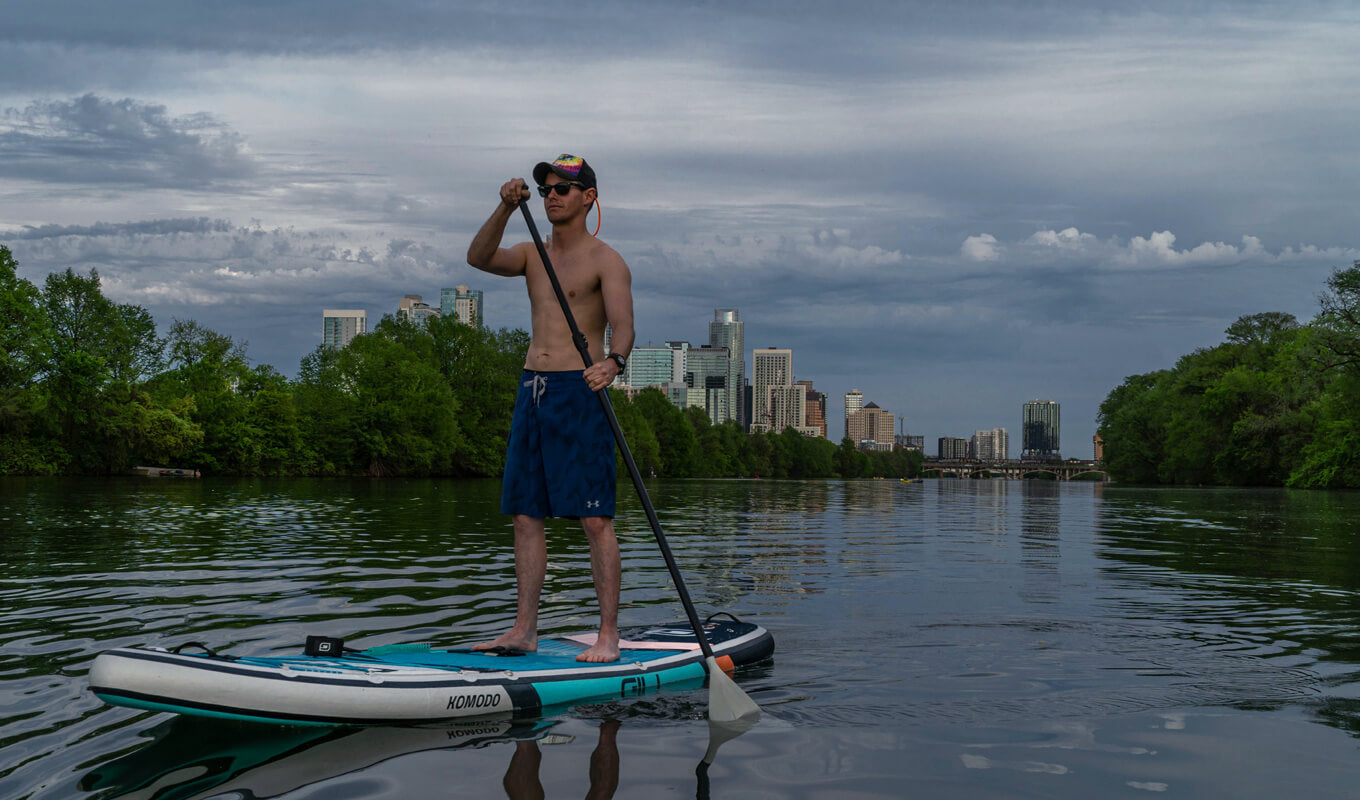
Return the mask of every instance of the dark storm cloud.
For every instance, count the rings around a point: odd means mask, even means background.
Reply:
[[[243,179],[254,173],[256,164],[246,151],[243,138],[206,112],[172,118],[163,106],[130,99],[109,100],[90,93],[70,100],[35,100],[22,109],[6,109],[0,121],[0,177],[64,183],[199,187],[220,181]]]
[[[224,220],[214,220],[204,217],[199,218],[151,220],[121,223],[96,223],[88,226],[50,224],[39,226],[30,226],[10,231],[0,231],[0,239],[7,241],[26,241],[67,237],[123,237],[153,235],[221,233],[232,229],[231,222]]]

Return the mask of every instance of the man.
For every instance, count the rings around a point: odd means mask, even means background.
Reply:
[[[530,196],[523,179],[511,179],[500,188],[500,203],[469,245],[468,264],[495,275],[525,278],[531,309],[532,334],[514,414],[502,490],[502,512],[513,516],[517,588],[517,616],[512,628],[497,639],[476,647],[536,651],[538,603],[546,571],[545,517],[579,519],[587,537],[601,618],[597,642],[577,657],[580,661],[609,662],[619,658],[617,621],[621,565],[612,519],[615,505],[615,459],[612,432],[595,392],[608,386],[625,365],[634,340],[630,271],[617,252],[586,231],[586,214],[597,199],[596,174],[584,160],[564,153],[552,162],[541,162],[532,170],[553,232],[545,247],[579,327],[588,340],[593,365],[586,370],[536,247],[528,242],[500,248],[505,227],[520,202]],[[605,323],[612,325],[611,353],[602,351]]]

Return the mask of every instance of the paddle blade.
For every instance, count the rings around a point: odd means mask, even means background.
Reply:
[[[711,722],[732,723],[749,718],[754,722],[760,715],[759,707],[721,668],[714,657],[710,656],[706,660],[709,670],[709,718]]]
[[[705,766],[713,763],[719,747],[727,742],[744,734],[757,724],[759,720],[759,714],[746,716],[730,722],[721,722],[709,719],[709,730],[710,734],[709,745],[701,763]]]

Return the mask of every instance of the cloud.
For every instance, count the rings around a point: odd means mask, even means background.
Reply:
[[[1069,250],[1078,250],[1097,241],[1097,237],[1091,234],[1082,233],[1075,228],[1069,227],[1059,232],[1051,230],[1037,231],[1024,242],[1029,245],[1044,247],[1054,247]]]
[[[1230,244],[1220,241],[1201,243],[1189,248],[1177,249],[1177,235],[1168,230],[1155,231],[1145,236],[1134,236],[1126,241],[1118,237],[1103,239],[1071,227],[1058,231],[1048,229],[1036,231],[1026,238],[1009,243],[1001,243],[995,236],[985,233],[967,237],[959,252],[964,261],[995,261],[1004,253],[1007,263],[1023,266],[1041,266],[1050,269],[1085,269],[1109,271],[1155,271],[1179,268],[1220,266],[1285,264],[1298,261],[1346,263],[1360,256],[1360,248],[1301,246],[1297,248],[1287,246],[1273,253],[1265,248],[1260,238],[1252,235],[1241,236],[1240,244]]]
[[[109,100],[90,93],[68,100],[34,100],[22,109],[6,109],[0,119],[0,177],[48,182],[159,187],[203,187],[217,182],[244,179],[254,174],[256,165],[243,137],[206,112],[172,117],[163,105],[149,104],[130,98]]]
[[[135,235],[200,234],[211,232],[224,232],[231,229],[231,222],[224,220],[214,220],[204,217],[188,219],[166,219],[119,223],[96,223],[88,226],[51,224],[39,226],[26,226],[17,230],[0,233],[8,241],[27,241],[68,237],[125,237]]]
[[[984,233],[966,238],[960,250],[960,254],[965,260],[977,262],[995,261],[999,258],[1000,252],[998,241],[993,235]]]

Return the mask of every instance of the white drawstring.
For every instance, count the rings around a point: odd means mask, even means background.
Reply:
[[[532,387],[532,397],[535,407],[539,407],[539,402],[547,388],[547,381],[544,376],[535,374],[533,378],[522,384],[527,387]]]

